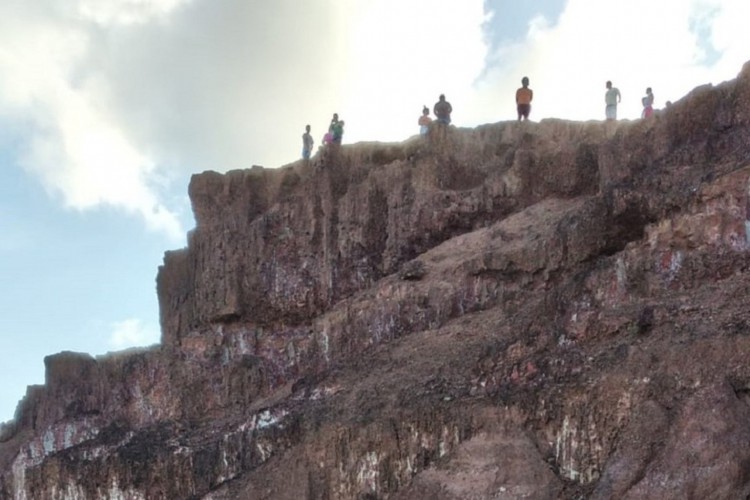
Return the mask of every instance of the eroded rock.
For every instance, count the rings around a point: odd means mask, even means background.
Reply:
[[[609,124],[545,120],[540,123],[498,123],[472,129],[436,128],[426,137],[395,144],[360,144],[327,151],[308,164],[195,175],[189,187],[197,224],[185,249],[167,252],[158,276],[162,345],[100,357],[65,352],[46,359],[46,385],[30,387],[13,421],[0,427],[0,497],[17,499],[326,498],[743,498],[750,493],[749,447],[750,323],[748,272],[750,261],[750,65],[733,82],[699,88],[650,120]]]

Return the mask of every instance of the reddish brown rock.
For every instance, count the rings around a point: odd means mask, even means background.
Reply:
[[[30,387],[14,421],[0,427],[0,497],[92,499],[369,498],[745,498],[750,492],[748,388],[750,384],[750,285],[746,279],[750,261],[750,65],[735,81],[699,88],[650,120],[618,123],[499,123],[472,129],[434,128],[429,136],[395,144],[360,144],[327,151],[306,164],[194,175],[189,189],[197,224],[185,249],[168,252],[157,277],[163,334],[161,346],[100,357],[65,352],[46,359],[46,385]]]

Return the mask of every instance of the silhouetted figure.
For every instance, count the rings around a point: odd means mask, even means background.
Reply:
[[[446,124],[451,124],[451,119],[452,107],[450,103],[445,99],[445,95],[441,94],[439,97],[439,101],[435,104],[433,111],[435,115],[438,122]]]
[[[335,144],[341,144],[343,136],[344,130],[344,126],[345,122],[342,120],[338,120],[332,127],[332,142]]]
[[[332,117],[331,121],[329,125],[328,132],[333,133],[333,129],[336,124],[338,123],[339,119],[339,117],[337,113],[334,113]]]
[[[607,81],[606,86],[607,90],[605,94],[605,102],[606,106],[605,111],[606,118],[609,122],[617,119],[617,105],[621,100],[621,95],[619,89],[613,87],[611,81]]]
[[[310,159],[314,141],[310,133],[311,128],[310,125],[306,125],[305,132],[302,136],[303,144],[302,155],[303,159],[308,160]]]
[[[332,143],[334,134],[334,128],[339,121],[338,113],[334,113],[328,128],[328,132],[324,135],[323,140],[324,145]]]
[[[533,91],[528,87],[529,83],[528,77],[522,77],[522,87],[518,89],[516,93],[516,100],[518,116],[518,121],[524,120],[528,120],[531,109],[531,102],[533,98]]]
[[[429,126],[432,121],[429,115],[429,110],[425,105],[422,110],[422,114],[418,120],[418,124],[420,127],[420,135],[426,135],[429,129]]]
[[[646,89],[646,95],[642,99],[643,110],[642,113],[642,118],[648,118],[652,116],[654,112],[653,107],[654,100],[654,96],[650,87]]]

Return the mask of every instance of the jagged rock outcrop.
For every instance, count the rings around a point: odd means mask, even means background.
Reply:
[[[744,498],[750,494],[750,319],[748,269],[750,258],[750,65],[733,82],[699,88],[652,119],[628,123],[573,122],[499,123],[471,129],[433,128],[429,136],[395,144],[359,144],[321,152],[309,163],[193,176],[190,193],[197,224],[185,249],[167,253],[157,279],[163,333],[162,346],[97,358],[68,352],[46,358],[46,385],[30,388],[13,421],[0,428],[0,497],[19,499],[437,498]]]

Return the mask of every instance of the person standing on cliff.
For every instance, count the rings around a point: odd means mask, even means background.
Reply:
[[[328,128],[328,132],[324,135],[323,142],[325,144],[330,144],[333,140],[333,134],[334,128],[339,121],[338,113],[334,113]]]
[[[437,121],[441,123],[448,124],[452,123],[451,122],[452,105],[446,100],[444,93],[439,96],[439,100],[434,106],[433,112],[436,116]]]
[[[620,92],[617,88],[613,86],[611,81],[607,81],[606,86],[607,90],[605,94],[605,102],[606,106],[605,111],[606,119],[609,121],[613,121],[617,119],[617,105],[621,100],[621,96]]]
[[[422,114],[418,120],[418,124],[420,127],[420,135],[426,135],[429,129],[429,126],[432,121],[429,115],[429,109],[425,106],[423,106]]]
[[[314,142],[312,137],[310,133],[311,128],[309,124],[305,128],[305,132],[302,136],[303,143],[302,156],[304,160],[309,160],[312,152]]]
[[[342,141],[344,130],[344,126],[345,122],[342,120],[337,120],[335,124],[332,127],[332,143],[340,145]]]
[[[642,99],[643,108],[642,114],[642,118],[648,118],[652,116],[654,111],[653,110],[654,96],[651,87],[646,88],[646,95]]]
[[[333,133],[333,129],[335,125],[339,122],[339,117],[337,113],[334,113],[330,123],[329,126],[328,132],[331,133]]]
[[[533,98],[533,91],[528,87],[529,83],[528,77],[522,77],[522,87],[517,90],[516,95],[516,100],[518,116],[518,121],[524,120],[528,120],[531,108],[531,102]]]

